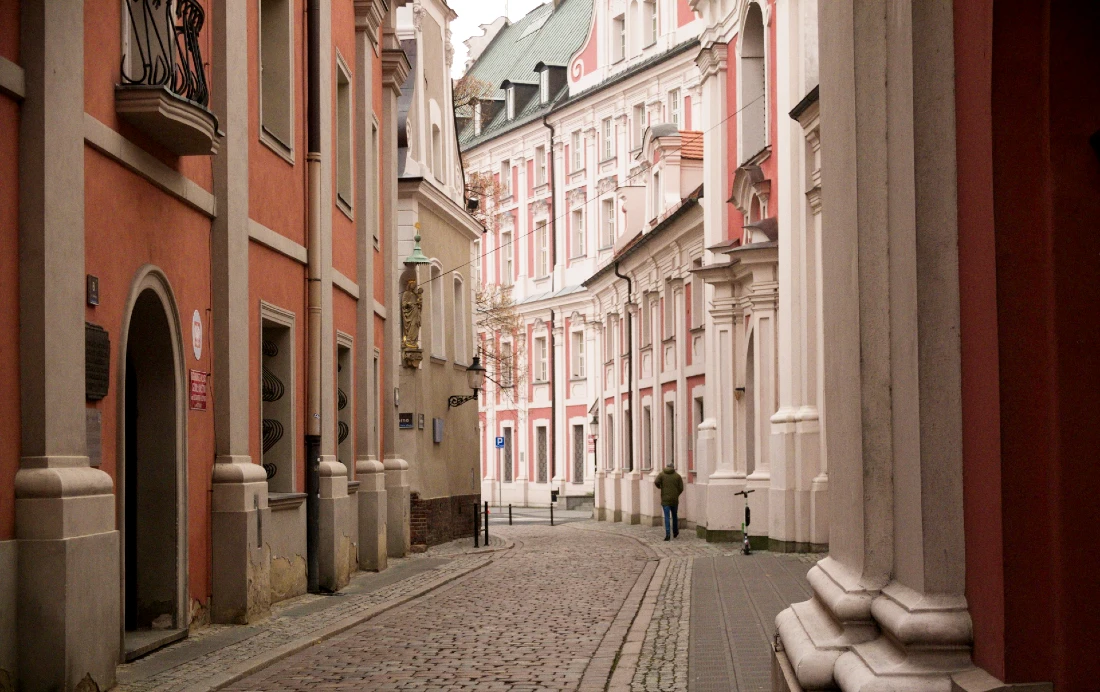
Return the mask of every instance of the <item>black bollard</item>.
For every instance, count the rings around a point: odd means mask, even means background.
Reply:
[[[551,503],[550,508],[550,525],[554,527],[554,513],[553,515],[554,508],[553,503]]]
[[[484,504],[485,517],[484,518],[484,543],[485,547],[489,547],[489,503],[487,500]]]
[[[473,502],[474,516],[474,547],[479,548],[479,535],[480,531],[479,524],[479,506],[477,502]]]
[[[509,503],[508,508],[509,519],[509,523],[510,527],[513,523],[512,516],[512,507],[511,503]]]

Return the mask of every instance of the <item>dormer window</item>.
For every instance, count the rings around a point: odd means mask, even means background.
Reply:
[[[657,218],[660,214],[662,210],[662,185],[660,172],[654,172],[653,177],[653,181],[652,192],[653,196],[652,200],[653,210],[652,217]]]
[[[656,42],[658,35],[658,15],[657,4],[655,0],[643,0],[643,28],[645,32],[645,46],[648,46]]]
[[[540,103],[545,104],[550,101],[550,90],[549,69],[545,68],[539,72]]]
[[[625,58],[626,54],[626,46],[627,40],[625,15],[619,15],[613,19],[612,43],[613,51],[612,59],[615,63]]]
[[[506,117],[509,121],[515,118],[515,90],[514,86],[509,86],[506,91]]]

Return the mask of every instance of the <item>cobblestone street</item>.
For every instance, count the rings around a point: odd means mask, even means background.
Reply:
[[[493,520],[491,549],[473,550],[469,540],[454,542],[396,562],[385,573],[360,575],[337,596],[304,596],[279,605],[268,620],[245,627],[212,626],[196,630],[190,638],[119,669],[120,692],[199,690],[513,690],[648,691],[769,690],[771,642],[775,616],[784,603],[809,596],[804,574],[817,557],[760,553],[742,557],[731,544],[707,544],[686,530],[673,542],[664,542],[662,529],[579,520],[553,527],[533,522],[508,526],[504,517]]]

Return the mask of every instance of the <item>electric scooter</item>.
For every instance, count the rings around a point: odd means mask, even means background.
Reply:
[[[756,491],[754,490],[745,490],[734,494],[745,498],[745,507],[744,520],[742,526],[742,531],[743,539],[741,552],[745,555],[752,555],[749,537],[747,530],[751,522],[750,509],[748,503],[748,495]]]

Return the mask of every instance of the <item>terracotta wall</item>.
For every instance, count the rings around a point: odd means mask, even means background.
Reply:
[[[19,107],[14,101],[0,94],[0,181],[4,181],[0,186],[0,275],[10,279],[0,282],[0,484],[0,541],[14,537],[14,480],[20,461],[19,321],[18,216]],[[8,10],[12,3],[0,4],[0,10]]]

